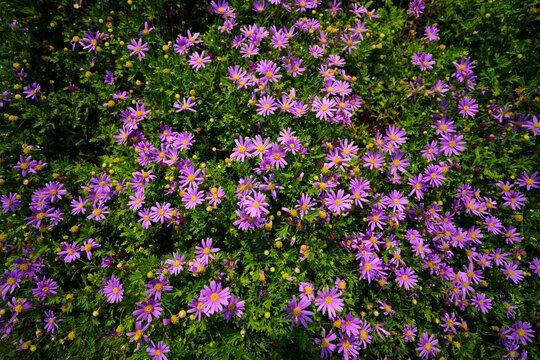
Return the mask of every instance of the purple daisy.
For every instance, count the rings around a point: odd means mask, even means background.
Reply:
[[[439,352],[442,351],[434,346],[437,345],[439,341],[435,338],[433,334],[429,335],[427,334],[429,333],[424,332],[421,337],[418,343],[418,348],[415,349],[420,352],[420,357],[428,359],[430,355],[435,357],[435,352]]]
[[[107,301],[110,303],[120,303],[122,300],[124,291],[121,283],[117,280],[113,274],[110,280],[103,278],[101,279],[106,283],[98,285],[104,287],[98,292],[107,297]]]
[[[55,317],[52,311],[45,311],[45,315],[46,317],[44,321],[46,323],[44,327],[48,334],[49,332],[53,334],[54,334],[55,329],[59,329],[58,322],[62,322],[62,319],[59,319]]]
[[[158,342],[157,346],[151,339],[151,342],[152,346],[147,348],[148,355],[153,357],[152,360],[167,360],[167,358],[164,354],[170,352],[170,350],[169,346],[163,343],[163,341]]]
[[[290,315],[284,318],[283,321],[290,319],[292,319],[291,328],[291,332],[295,324],[298,325],[299,321],[305,328],[309,328],[306,322],[312,322],[313,320],[307,316],[313,316],[313,312],[306,310],[305,309],[311,305],[311,301],[306,298],[302,298],[298,303],[294,294],[292,301],[289,301],[289,308],[284,307],[283,310],[290,313]]]
[[[142,61],[142,57],[145,57],[145,51],[148,51],[148,46],[147,48],[148,43],[142,43],[143,40],[141,38],[136,41],[135,39],[131,39],[131,44],[127,46],[128,50],[131,50],[130,56],[137,55],[139,59],[139,61]]]
[[[140,309],[133,311],[133,316],[137,316],[137,321],[143,321],[148,319],[149,324],[152,320],[152,317],[157,318],[161,317],[162,308],[160,307],[161,303],[153,300],[152,298],[147,301],[143,301],[135,304],[140,307]]]
[[[341,294],[337,288],[333,288],[332,290],[329,290],[329,286],[327,285],[325,290],[319,290],[317,293],[320,298],[315,300],[315,305],[318,306],[317,311],[320,311],[322,308],[322,313],[325,314],[328,310],[328,317],[336,317],[336,311],[338,312],[342,311],[344,302],[343,300],[339,298]]]
[[[396,269],[395,272],[396,276],[397,276],[396,280],[398,283],[400,287],[405,287],[406,290],[409,290],[417,285],[417,279],[418,277],[411,268],[407,267],[405,268]]]
[[[230,295],[229,288],[221,289],[222,285],[221,282],[216,282],[212,280],[209,288],[206,284],[203,290],[201,290],[201,299],[204,303],[204,307],[208,316],[216,312],[220,312],[223,308],[223,307],[228,305],[228,298]]]

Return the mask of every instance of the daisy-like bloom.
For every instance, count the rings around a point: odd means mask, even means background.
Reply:
[[[485,220],[485,226],[487,231],[497,235],[502,233],[502,227],[503,227],[501,222],[497,217],[493,216],[487,216]]]
[[[407,13],[415,15],[416,18],[418,18],[420,14],[422,14],[425,7],[422,0],[414,0],[410,2],[408,11],[407,12]]]
[[[269,204],[265,202],[266,198],[266,195],[260,192],[254,191],[253,196],[249,195],[246,198],[243,205],[247,214],[253,217],[261,217],[268,213],[268,208]]]
[[[512,333],[510,334],[509,338],[518,344],[521,342],[522,345],[525,346],[529,343],[532,343],[534,339],[533,334],[534,336],[534,332],[532,329],[532,325],[526,322],[517,321],[511,329]]]
[[[54,334],[55,329],[59,329],[58,322],[62,322],[62,319],[59,319],[55,317],[52,311],[45,311],[45,317],[46,315],[44,322],[46,323],[44,327],[48,334],[49,332],[53,334]]]
[[[3,107],[4,105],[4,101],[10,102],[12,100],[8,97],[11,93],[9,91],[5,91],[2,93],[0,93],[0,107]],[[19,79],[22,80],[22,78]],[[15,68],[14,70],[16,70]]]
[[[406,290],[409,290],[417,285],[417,280],[418,276],[414,274],[414,270],[412,270],[412,268],[407,267],[405,268],[400,268],[395,270],[395,273],[397,277],[396,280],[398,283],[400,287],[405,287]]]
[[[228,298],[228,303],[220,312],[220,313],[224,313],[224,319],[228,322],[229,322],[233,314],[234,314],[240,318],[242,317],[245,303],[245,301],[240,301],[240,297],[236,298],[235,297],[233,293],[232,292]]]
[[[152,360],[167,360],[167,358],[164,354],[170,352],[170,350],[169,346],[160,341],[157,345],[151,340],[151,344],[152,346],[147,348],[148,356],[152,356]]]
[[[503,206],[509,206],[514,210],[519,210],[524,206],[527,199],[525,196],[518,191],[513,191],[508,195],[503,196],[503,200],[506,200],[503,204]]]
[[[168,270],[168,272],[174,275],[179,274],[182,270],[183,272],[183,266],[181,266],[185,264],[184,258],[185,260],[185,255],[179,256],[175,251],[173,254],[173,259],[167,259],[165,262],[166,264],[171,265],[167,270]]]
[[[478,293],[473,296],[472,301],[472,305],[479,309],[482,313],[487,314],[492,307],[491,303],[492,301],[491,299],[487,298],[486,299],[486,294],[482,293]]]
[[[203,301],[204,305],[205,312],[209,315],[211,315],[215,312],[220,312],[223,308],[223,307],[228,305],[228,299],[230,295],[229,288],[221,289],[222,285],[221,282],[216,282],[212,280],[209,288],[206,284],[203,290],[201,290],[201,301]]]
[[[426,40],[428,40],[431,42],[436,41],[438,40],[439,30],[436,26],[430,26],[426,27],[424,34]]]
[[[203,50],[200,55],[198,52],[194,52],[190,57],[188,64],[196,71],[198,71],[201,67],[205,68],[205,63],[207,63],[211,62],[211,58],[209,56],[205,57],[204,56],[205,51]]]
[[[420,357],[428,359],[430,355],[435,357],[435,352],[439,352],[442,351],[434,346],[437,345],[439,341],[435,338],[433,334],[429,335],[428,333],[424,332],[421,337],[418,343],[418,348],[415,349],[420,352]]]
[[[78,247],[76,242],[72,244],[70,244],[66,242],[62,243],[60,247],[62,251],[57,252],[57,254],[65,263],[69,263],[75,260],[80,257],[81,254]]]
[[[160,318],[162,310],[161,306],[161,302],[156,301],[152,299],[147,300],[149,301],[143,301],[135,304],[141,308],[132,312],[133,316],[137,316],[137,321],[143,321],[147,319],[149,324],[153,318]]]
[[[410,324],[406,324],[408,325],[403,329],[403,337],[406,343],[407,342],[413,342],[415,339],[418,329]]]
[[[364,161],[363,167],[369,167],[370,170],[376,169],[380,169],[383,163],[384,159],[384,153],[378,150],[372,151],[374,150],[370,150],[363,156],[362,160]]]
[[[201,318],[203,314],[209,316],[206,312],[206,308],[204,306],[204,301],[203,301],[201,296],[199,296],[196,300],[195,298],[187,305],[191,308],[186,312],[189,313],[195,313],[192,315],[194,320],[196,317],[200,323],[201,322]]]
[[[350,337],[358,336],[360,333],[360,326],[361,322],[358,318],[354,317],[350,312],[346,316],[341,323],[341,330],[343,331]]]
[[[278,82],[278,79],[282,77],[282,75],[277,74],[280,69],[280,67],[276,65],[273,61],[269,60],[261,60],[257,65],[256,69],[257,73],[261,75],[261,81],[262,85],[266,85],[269,82]]]
[[[359,37],[356,33],[349,34],[345,34],[341,36],[341,41],[343,42],[344,46],[341,51],[343,52],[343,51],[347,50],[350,56],[352,53],[352,49],[356,50],[357,49],[356,45],[360,43],[360,41],[355,39]]]
[[[392,307],[385,302],[380,300],[378,301],[380,305],[379,309],[383,310],[384,311],[384,315],[388,315],[387,316],[392,314],[396,312],[391,308]]]
[[[140,217],[141,218],[137,221],[140,222],[142,222],[142,228],[144,229],[148,229],[152,223],[152,222],[150,219],[150,209],[145,208],[137,213]]]
[[[463,135],[459,134],[450,134],[446,135],[442,135],[440,140],[441,144],[441,149],[446,156],[450,156],[455,155],[459,156],[461,151],[465,150],[465,146],[466,142],[463,139]]]
[[[358,339],[359,345],[363,346],[364,349],[366,349],[368,344],[371,344],[372,335],[368,334],[371,332],[371,325],[369,322],[365,321],[360,321],[360,326],[358,335]]]
[[[462,114],[463,118],[470,117],[474,117],[478,112],[478,104],[475,104],[476,100],[467,96],[466,96],[459,100],[458,105],[458,109],[460,114]]]
[[[94,239],[90,238],[84,242],[83,246],[81,246],[80,250],[86,252],[87,258],[88,260],[92,260],[93,256],[93,255],[91,252],[92,249],[101,247],[101,245],[97,243]]]
[[[327,335],[326,333],[326,329],[323,328],[323,334],[321,338],[315,338],[314,341],[317,344],[321,346],[321,354],[320,358],[324,358],[331,357],[336,347],[336,344],[332,343],[337,337],[333,332],[332,329]]]
[[[188,189],[184,194],[182,198],[182,202],[186,203],[185,205],[186,209],[193,209],[198,205],[203,203],[204,201],[204,192],[202,191],[197,191],[197,189]]]
[[[412,63],[421,67],[421,70],[424,72],[433,69],[433,65],[437,62],[436,61],[432,60],[433,54],[420,52],[413,55]]]
[[[37,282],[37,288],[31,290],[34,297],[36,297],[40,300],[42,301],[46,300],[49,295],[52,294],[57,294],[56,289],[58,289],[57,283],[54,280],[43,277],[43,279]]]
[[[316,112],[316,118],[325,120],[326,121],[331,117],[332,117],[335,110],[335,106],[337,105],[336,101],[325,96],[321,101],[317,95],[313,101],[312,107],[312,111]]]
[[[407,134],[405,130],[400,128],[401,127],[397,126],[390,125],[386,130],[384,139],[396,147],[400,147],[401,145],[405,144],[407,139],[406,134]]]
[[[299,286],[299,290],[301,299],[306,298],[311,302],[315,299],[314,287],[312,283],[306,282],[301,282]]]
[[[12,212],[16,212],[17,208],[18,207],[22,207],[22,202],[19,200],[20,196],[16,193],[11,193],[10,191],[9,195],[2,195],[1,200],[2,211],[3,209],[4,213],[6,213],[11,210]]]
[[[538,172],[534,172],[533,174],[529,176],[526,170],[523,174],[516,182],[516,186],[517,185],[521,187],[526,187],[527,190],[530,190],[532,188],[538,188],[540,183],[540,177],[538,176]]]
[[[428,165],[424,171],[424,175],[426,179],[426,183],[429,183],[430,186],[437,188],[441,186],[446,181],[446,177],[442,176],[443,172],[441,166],[435,165]]]
[[[268,95],[269,96],[264,96],[260,98],[256,105],[258,108],[257,110],[257,114],[264,117],[270,115],[274,114],[278,107],[275,102],[275,100],[272,96]]]
[[[397,190],[393,190],[390,194],[390,195],[386,197],[386,202],[388,206],[392,208],[392,211],[396,212],[397,211],[399,212],[404,211],[409,202],[407,198],[402,192]]]
[[[213,240],[212,238],[208,238],[205,240],[201,240],[202,247],[196,246],[195,249],[195,254],[201,259],[204,264],[208,265],[210,259],[215,260],[215,256],[211,253],[215,253],[220,251],[220,249],[218,248],[212,248],[212,244]]]
[[[533,259],[532,263],[531,263],[529,268],[535,273],[539,276],[540,276],[540,258],[533,258]]]
[[[91,214],[87,216],[87,219],[94,219],[99,222],[101,222],[101,220],[105,219],[105,214],[109,214],[111,212],[107,210],[108,208],[102,201],[98,201],[93,203],[93,209]]]
[[[315,300],[315,305],[318,306],[317,311],[320,311],[322,308],[322,313],[325,314],[328,310],[328,317],[336,317],[336,311],[338,312],[342,311],[344,302],[343,300],[339,298],[341,294],[337,288],[333,288],[332,290],[329,290],[329,286],[327,285],[325,290],[319,290],[317,293],[320,298]]]
[[[351,208],[351,196],[347,194],[347,195],[344,194],[344,190],[339,189],[337,194],[332,190],[328,195],[326,204],[329,210],[340,215],[342,211],[345,212],[349,211]]]
[[[518,264],[513,264],[506,262],[505,261],[504,267],[501,271],[508,277],[506,278],[511,280],[516,284],[518,284],[524,278],[523,271],[519,269],[518,268]]]
[[[162,205],[157,202],[156,201],[156,206],[152,206],[150,210],[150,219],[154,222],[159,222],[163,224],[165,220],[168,220],[172,218],[171,209],[171,205],[168,203],[163,203],[163,205]]]
[[[94,36],[93,32],[89,30],[83,34],[86,36],[79,41],[84,44],[83,45],[83,49],[88,50],[89,52],[93,50],[97,55],[97,44],[99,39],[102,34],[101,34],[98,30]]]
[[[177,112],[181,112],[185,110],[188,110],[193,112],[197,112],[193,107],[197,105],[192,97],[187,97],[189,98],[183,98],[181,103],[179,99],[178,99],[176,103],[172,107],[179,109],[175,111]]]
[[[221,199],[225,197],[225,193],[222,187],[211,187],[209,192],[206,192],[206,196],[205,200],[209,201],[209,205],[214,206],[215,206],[221,203],[222,201]]]
[[[51,200],[49,201],[53,202],[57,199],[61,199],[63,195],[67,195],[67,191],[63,188],[64,185],[57,182],[50,182],[45,185],[44,192],[47,196],[45,198]]]
[[[288,164],[285,160],[286,153],[284,149],[285,148],[280,148],[278,144],[274,143],[273,143],[271,147],[269,148],[265,154],[265,159],[269,160],[271,162],[271,166],[278,170],[280,167],[283,168]]]
[[[250,157],[253,155],[249,152],[252,148],[252,143],[251,139],[247,138],[243,139],[241,136],[239,139],[235,140],[236,146],[233,150],[233,152],[230,156],[231,159],[236,159],[236,161],[244,162],[246,158],[246,157]]]
[[[456,326],[460,326],[460,324],[457,320],[456,316],[454,312],[452,312],[450,316],[447,312],[439,319],[443,322],[441,322],[441,326],[445,332],[449,333],[452,332],[455,334],[457,334]]]
[[[138,351],[140,346],[141,339],[148,343],[149,341],[149,336],[144,333],[148,328],[150,326],[150,322],[146,323],[144,327],[142,322],[137,321],[136,324],[135,331],[133,332],[126,333],[126,336],[131,337],[129,342],[131,343],[131,342],[135,341],[137,342],[136,351]]]
[[[2,298],[5,300],[8,292],[12,294],[15,289],[20,287],[20,282],[25,275],[18,270],[6,270],[1,280],[3,282],[0,288],[2,294]]]
[[[104,288],[99,291],[100,294],[107,297],[107,301],[110,303],[119,303],[122,301],[124,292],[123,287],[119,280],[113,275],[110,280],[103,278],[102,279],[106,284],[99,284]]]
[[[128,50],[132,51],[129,56],[137,55],[139,59],[139,61],[142,61],[142,57],[145,57],[145,51],[148,51],[148,46],[147,48],[148,43],[142,43],[142,39],[140,38],[137,42],[135,39],[131,39],[131,44],[127,46]]]
[[[166,285],[170,282],[167,278],[166,279],[162,273],[159,278],[150,282],[151,283],[145,284],[145,287],[150,288],[144,294],[149,297],[149,296],[154,295],[154,299],[157,300],[161,300],[161,292],[164,291],[169,291],[173,289],[173,287],[169,285]]]
[[[20,155],[20,159],[18,163],[12,168],[15,169],[20,169],[22,172],[22,176],[25,177],[29,173],[36,173],[36,171],[35,167],[38,163],[34,160],[30,161],[32,157],[33,156],[28,156],[25,160],[23,156],[24,155]]]
[[[376,279],[379,275],[379,271],[381,270],[382,260],[378,256],[366,254],[367,255],[363,256],[361,261],[360,266],[361,273],[359,279],[367,279],[369,284],[373,279]]]
[[[291,332],[295,324],[298,326],[299,321],[305,328],[309,328],[306,322],[310,322],[314,321],[308,317],[313,315],[313,312],[306,310],[305,309],[311,305],[311,301],[305,297],[300,300],[298,303],[294,294],[292,301],[288,302],[290,308],[284,307],[283,310],[291,314],[282,320],[285,321],[292,318],[291,328]]]
[[[342,337],[339,341],[337,347],[338,345],[338,354],[343,352],[343,358],[346,360],[353,359],[357,359],[359,346],[358,345],[355,338],[349,337]]]

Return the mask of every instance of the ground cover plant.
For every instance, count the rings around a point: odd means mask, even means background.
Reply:
[[[539,166],[540,102],[538,63],[540,57],[538,1],[455,1],[370,2],[281,0],[189,2],[128,0],[116,1],[3,2],[0,12],[0,222],[1,273],[0,278],[0,354],[1,358],[260,359],[319,358],[370,359],[539,359]]]

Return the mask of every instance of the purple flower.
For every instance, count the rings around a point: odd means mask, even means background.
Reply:
[[[304,327],[309,328],[306,322],[312,322],[313,320],[307,316],[313,316],[313,312],[304,309],[311,305],[311,301],[306,298],[302,298],[298,303],[294,294],[292,301],[289,301],[289,308],[284,307],[283,310],[291,314],[283,319],[285,321],[292,318],[291,328],[291,332],[295,324],[297,325],[300,321]]]
[[[525,346],[529,343],[534,343],[534,332],[530,323],[525,322],[517,321],[511,329],[512,333],[510,334],[509,338],[518,344],[521,342],[522,345]]]
[[[15,169],[21,169],[22,171],[22,176],[25,177],[29,173],[36,173],[36,169],[35,168],[37,164],[38,163],[34,160],[30,161],[32,157],[28,156],[26,160],[22,155],[20,155],[20,159],[18,163],[12,168]]]
[[[212,280],[209,288],[206,284],[203,290],[201,290],[201,301],[203,301],[205,310],[208,315],[211,315],[215,312],[220,312],[223,308],[223,307],[228,305],[228,298],[230,295],[229,289],[228,287],[222,290],[221,287],[222,286],[221,282],[216,282]]]
[[[417,19],[422,12],[423,14],[423,11],[422,11],[425,7],[422,0],[414,0],[410,2],[408,11],[407,12],[407,13],[415,15],[415,16]]]
[[[313,283],[303,282],[299,284],[299,290],[301,299],[306,298],[311,302],[315,299],[314,288]]]
[[[424,332],[418,343],[418,348],[415,349],[420,352],[420,357],[428,359],[430,355],[435,356],[435,352],[440,352],[440,349],[436,348],[435,346],[439,341],[435,338],[433,334],[429,335],[427,334],[429,333]]]
[[[5,272],[1,279],[2,283],[0,287],[2,294],[2,298],[5,300],[8,292],[12,294],[15,289],[20,287],[20,283],[24,275],[17,270],[5,270]]]
[[[44,301],[49,295],[50,294],[57,294],[56,289],[58,289],[57,283],[54,280],[43,277],[43,279],[37,282],[37,288],[33,289],[32,288],[32,292],[33,296],[38,298],[39,300]]]
[[[140,342],[142,338],[145,342],[149,342],[149,336],[144,333],[148,328],[150,326],[150,322],[146,323],[146,324],[143,328],[142,322],[137,321],[135,331],[133,332],[126,333],[126,336],[133,337],[130,339],[130,343],[134,341],[137,341],[136,351],[138,351],[140,346]]]
[[[89,52],[93,50],[97,55],[97,44],[99,39],[102,34],[98,31],[97,31],[95,35],[89,30],[84,34],[84,38],[80,40],[83,44],[83,49],[88,50]]]
[[[396,269],[395,272],[396,276],[397,276],[396,280],[398,283],[400,287],[405,287],[406,290],[409,290],[417,285],[417,279],[418,277],[411,268],[407,267],[405,268]]]
[[[464,135],[456,134],[450,134],[446,135],[442,135],[442,138],[440,139],[441,145],[441,149],[446,156],[450,156],[455,155],[459,156],[460,152],[464,150],[466,142],[462,140]]]
[[[44,327],[48,334],[49,332],[53,334],[54,334],[54,330],[59,328],[57,323],[62,321],[62,319],[59,319],[55,317],[52,311],[45,311],[45,315],[46,317],[44,321],[46,322],[45,327]]]
[[[152,298],[147,301],[143,301],[135,304],[140,307],[140,309],[133,311],[133,316],[137,316],[137,321],[143,321],[148,319],[149,324],[152,320],[152,317],[157,318],[161,317],[162,308],[160,307],[161,303],[153,300]]]
[[[40,90],[40,85],[36,83],[33,83],[33,84],[26,87],[24,87],[24,94],[26,94],[26,98],[30,98],[36,100],[34,101],[39,101],[37,94]]]
[[[482,313],[487,314],[492,307],[491,303],[492,301],[491,299],[487,298],[486,299],[486,294],[482,293],[478,293],[473,296],[472,301],[473,306],[474,306],[479,309]]]
[[[70,244],[66,242],[65,242],[59,246],[63,250],[56,253],[65,263],[69,263],[79,258],[81,254],[78,247],[76,242],[72,244]]]
[[[12,212],[16,212],[17,207],[22,207],[22,203],[19,199],[20,197],[21,196],[16,193],[11,193],[10,191],[9,195],[2,195],[1,200],[2,211],[3,209],[4,213],[7,213],[10,209]]]
[[[317,293],[320,298],[315,300],[315,305],[318,306],[317,311],[320,311],[322,308],[322,313],[325,314],[328,310],[328,317],[336,317],[336,312],[342,311],[344,302],[343,300],[339,298],[341,294],[337,288],[333,288],[332,290],[329,290],[329,286],[327,285],[325,290],[319,290]]]
[[[175,111],[177,112],[181,112],[185,110],[188,110],[193,112],[197,112],[193,107],[197,105],[192,97],[187,97],[189,98],[183,98],[181,103],[179,99],[178,98],[177,103],[176,102],[173,106],[173,107],[179,109]]]
[[[146,349],[148,353],[148,355],[153,357],[152,360],[167,360],[167,358],[164,354],[170,352],[170,348],[160,340],[156,346],[152,340],[151,342],[152,346]]]
[[[321,345],[321,358],[324,358],[331,357],[336,347],[336,344],[332,343],[337,337],[333,332],[334,331],[330,331],[327,335],[326,333],[326,329],[323,328],[323,334],[321,339],[316,338],[314,339],[315,343]]]
[[[184,260],[185,256],[183,254],[180,258],[179,256],[175,251],[173,254],[173,259],[167,259],[165,262],[166,264],[171,265],[168,269],[169,272],[174,275],[179,274],[182,270],[183,272],[183,266],[181,265],[186,264]]]
[[[102,280],[106,283],[98,285],[104,287],[98,292],[107,297],[107,301],[110,303],[120,303],[122,300],[124,291],[122,285],[117,278],[116,280],[114,274],[110,280],[103,278]]]
[[[271,96],[267,95],[269,96],[264,96],[255,104],[258,108],[257,110],[257,114],[264,117],[268,115],[274,114],[274,113],[277,109],[277,107],[275,103],[275,99]]]
[[[436,41],[438,40],[439,30],[436,26],[430,26],[426,27],[424,34],[426,40],[428,40],[431,42]]]
[[[220,313],[224,313],[224,319],[228,322],[230,321],[232,314],[233,314],[237,315],[240,319],[242,317],[245,303],[245,301],[239,301],[241,297],[235,298],[235,297],[233,293],[232,292],[228,298],[228,303],[220,312]]]
[[[128,50],[131,50],[130,56],[137,54],[139,58],[139,61],[142,61],[142,57],[145,57],[145,51],[148,51],[148,46],[147,48],[148,43],[142,43],[142,39],[140,38],[137,42],[135,39],[131,39],[131,44],[127,46]]]
[[[205,63],[207,63],[211,62],[211,58],[208,56],[209,57],[204,57],[204,52],[206,51],[202,51],[200,55],[198,52],[194,52],[190,57],[188,64],[196,71],[198,71],[201,67],[205,68]]]
[[[458,103],[458,107],[459,113],[463,115],[463,118],[469,117],[474,117],[478,112],[478,104],[475,103],[475,99],[470,98],[466,96],[461,99],[460,99]]]

